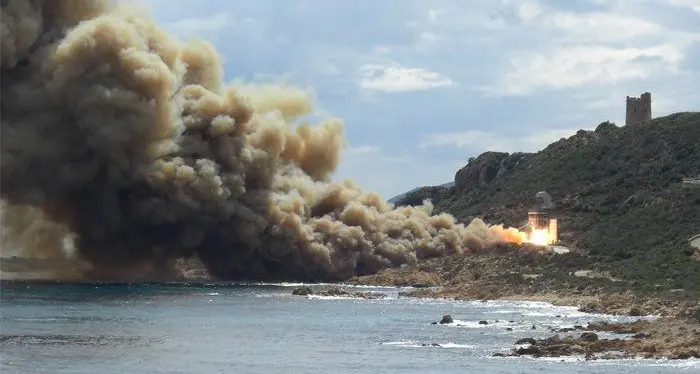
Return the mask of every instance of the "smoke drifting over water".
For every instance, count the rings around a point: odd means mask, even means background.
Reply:
[[[497,243],[523,241],[522,233],[476,220],[464,227],[447,214],[431,216],[431,205],[395,209],[377,194],[362,191],[351,182],[331,183],[329,179],[340,162],[344,142],[342,121],[333,119],[316,125],[295,124],[299,118],[314,111],[310,93],[290,86],[225,85],[219,56],[211,45],[202,41],[181,42],[165,32],[139,9],[86,0],[2,0],[2,119],[2,197],[5,201],[3,247],[12,239],[25,242],[24,247],[38,257],[52,257],[66,248],[65,234],[74,233],[76,255],[92,265],[91,278],[132,278],[169,269],[177,258],[197,255],[213,275],[223,279],[292,280],[335,280],[436,256],[482,250]],[[40,214],[41,223],[27,218]]]

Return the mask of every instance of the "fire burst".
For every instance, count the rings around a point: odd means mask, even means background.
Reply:
[[[532,211],[528,213],[528,226],[530,227],[530,231],[527,235],[526,243],[529,243],[542,246],[546,246],[556,244],[557,240],[557,218],[550,218],[547,213],[540,211]]]
[[[549,229],[533,229],[527,236],[526,242],[537,245],[544,246],[551,245],[556,243],[556,237],[551,233]]]

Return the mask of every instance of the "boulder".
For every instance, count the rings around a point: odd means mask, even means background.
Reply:
[[[442,324],[450,324],[454,322],[452,317],[448,314],[443,316],[439,323]]]
[[[533,345],[537,343],[537,341],[533,338],[523,338],[516,341],[515,344],[519,345],[524,344],[529,344]]]
[[[580,335],[580,339],[589,342],[594,342],[598,341],[599,338],[598,335],[592,332],[585,332]]]
[[[293,288],[292,295],[296,295],[303,296],[311,295],[314,293],[312,289],[310,287],[306,286],[302,286],[294,289]]]

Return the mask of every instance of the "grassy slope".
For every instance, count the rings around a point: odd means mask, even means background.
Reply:
[[[691,236],[700,233],[700,186],[682,183],[682,178],[700,175],[700,113],[678,113],[637,125],[621,127],[606,123],[602,124],[593,132],[581,131],[568,139],[561,140],[530,156],[513,170],[491,182],[486,188],[457,194],[453,189],[427,189],[422,192],[432,197],[438,210],[450,212],[462,221],[481,216],[489,222],[519,226],[525,222],[527,210],[537,191],[547,190],[555,200],[561,238],[564,244],[587,253],[590,267],[611,271],[614,276],[633,281],[635,288],[655,290],[681,288],[700,292],[700,262],[693,259],[693,252],[687,242]]]

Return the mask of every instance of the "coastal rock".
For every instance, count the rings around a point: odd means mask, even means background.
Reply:
[[[528,345],[511,350],[510,356],[556,357],[582,354],[588,360],[630,358],[634,357],[657,358],[664,357],[682,359],[696,357],[700,357],[700,352],[697,348],[698,338],[691,334],[665,338],[661,340],[657,339],[652,342],[644,339],[654,339],[646,335],[641,335],[627,339],[602,339],[596,334],[592,332],[583,332],[579,337],[569,336],[562,337],[555,335],[544,339],[524,338],[516,341],[516,345]]]
[[[454,322],[452,317],[448,314],[443,316],[439,323],[442,324],[450,324]]]
[[[310,287],[306,286],[296,287],[292,292],[292,295],[295,295],[304,296],[313,294],[313,290]]]
[[[480,326],[481,325],[488,325],[488,322],[484,320],[478,322]]]
[[[515,343],[522,342],[519,344],[531,344],[525,347],[520,347],[512,351],[512,356],[519,356],[528,355],[536,357],[553,357],[568,356],[576,354],[584,354],[588,353],[587,348],[575,340],[571,337],[567,337],[563,339],[557,335],[541,340],[537,340],[530,338],[521,339]]]
[[[386,297],[386,295],[382,293],[368,292],[349,292],[338,287],[332,287],[324,291],[315,291],[311,288],[307,286],[296,287],[292,292],[292,295],[305,296],[313,295],[333,297],[346,297],[362,299],[380,299]]]
[[[422,343],[421,346],[426,347],[440,347],[442,346],[438,343]]]
[[[649,324],[645,321],[637,321],[632,323],[620,323],[598,322],[594,322],[589,324],[587,328],[588,330],[610,332],[618,334],[634,334],[638,333]]]

